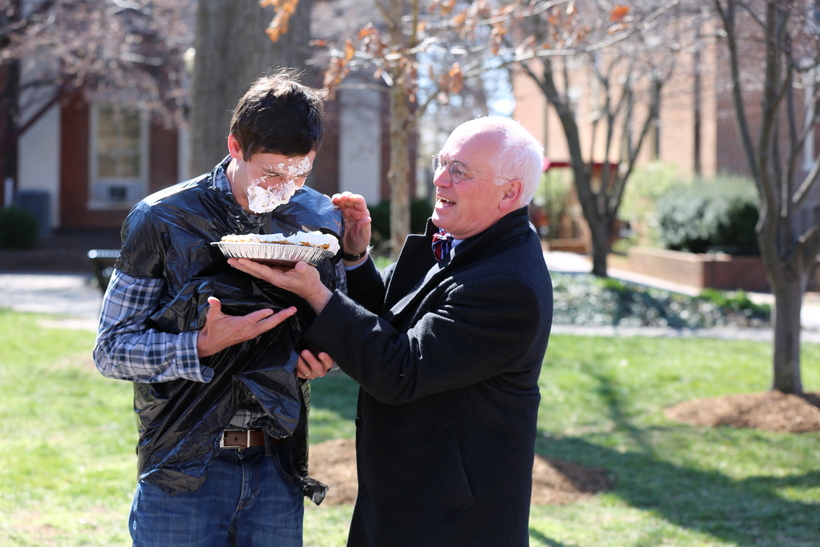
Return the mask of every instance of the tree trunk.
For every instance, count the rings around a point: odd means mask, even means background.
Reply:
[[[17,180],[18,141],[19,133],[19,106],[20,62],[16,60],[11,60],[5,64],[5,68],[0,68],[0,77],[4,82],[5,88],[0,94],[0,105],[2,105],[3,118],[0,122],[0,160],[2,164],[0,175],[0,185],[5,188],[3,181],[7,178]],[[8,8],[0,14],[0,25],[9,28],[20,20],[20,0],[13,0],[8,3]],[[0,54],[8,47],[10,42],[8,36],[2,36],[0,40]],[[3,195],[3,200],[8,199]],[[5,190],[0,190],[1,194]],[[0,206],[4,202],[0,201]]]
[[[6,81],[5,89],[0,98],[0,103],[4,108],[3,119],[0,123],[1,130],[0,135],[0,159],[2,159],[2,174],[0,174],[0,182],[10,178],[16,181],[18,166],[18,140],[20,133],[19,92],[20,64],[17,60],[6,64],[4,76]]]
[[[785,393],[799,394],[803,392],[801,379],[800,354],[801,316],[803,293],[803,285],[799,282],[786,282],[780,281],[773,289],[775,300],[773,315],[774,343],[773,354],[773,383],[772,388]]]
[[[276,13],[269,8],[262,8],[257,0],[199,0],[195,45],[196,51],[192,91],[192,105],[190,119],[190,174],[194,176],[208,171],[227,154],[227,139],[232,113],[238,101],[255,79],[278,68],[290,67],[305,71],[309,50],[311,0],[300,0],[296,11],[290,19],[288,31],[274,44],[264,31]],[[310,84],[306,77],[303,83]]]
[[[811,248],[807,256],[799,251],[791,253],[788,259],[782,259],[777,244],[777,237],[770,222],[762,224],[758,235],[761,251],[761,257],[766,268],[768,280],[775,300],[773,312],[773,377],[772,388],[785,393],[802,394],[800,354],[801,316],[803,298],[809,276],[814,264]],[[768,217],[775,218],[775,214]]]
[[[607,266],[607,261],[609,250],[609,235],[611,223],[606,212],[601,213],[601,209],[606,207],[600,203],[605,197],[603,187],[598,192],[593,189],[591,178],[592,165],[584,164],[581,159],[577,164],[574,162],[573,168],[574,184],[583,213],[590,231],[592,249],[592,274],[598,277],[608,277]]]
[[[397,259],[400,250],[410,230],[410,217],[409,180],[410,166],[408,141],[410,113],[403,87],[394,83],[390,88],[390,165],[388,173],[388,177],[391,190],[390,213],[390,256],[393,260]]]
[[[596,215],[593,220],[587,215],[588,224],[590,228],[592,247],[592,274],[598,277],[607,277],[607,259],[609,251],[609,238],[610,234],[609,223]]]

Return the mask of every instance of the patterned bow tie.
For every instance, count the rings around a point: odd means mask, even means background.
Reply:
[[[436,260],[439,261],[449,254],[453,243],[453,235],[441,229],[439,232],[433,234],[432,241],[432,249]]]

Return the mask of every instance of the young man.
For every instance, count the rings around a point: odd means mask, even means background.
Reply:
[[[134,407],[139,423],[138,463],[139,479],[128,524],[135,547],[151,546],[302,545],[303,495],[319,504],[327,487],[307,477],[307,384],[296,377],[302,331],[313,321],[313,313],[296,313],[297,297],[228,268],[225,257],[210,244],[229,234],[294,232],[305,229],[326,231],[340,237],[342,217],[328,197],[303,186],[321,142],[323,94],[298,83],[287,71],[257,80],[236,106],[227,140],[229,155],[207,174],[151,195],[135,206],[124,223],[122,249],[104,301],[93,359],[104,376],[134,382]],[[316,270],[324,287],[336,288],[336,257],[321,262]],[[313,377],[324,375],[324,365],[303,369]]]
[[[473,120],[457,127],[433,161],[437,204],[425,235],[409,235],[397,260],[381,276],[365,253],[370,236],[370,216],[361,196],[344,194],[333,197],[346,219],[345,248],[364,257],[347,263],[349,297],[322,286],[316,273],[303,262],[285,272],[246,260],[229,260],[234,267],[303,296],[318,317],[304,337],[322,353],[305,360],[328,366],[333,361],[361,385],[356,423],[359,490],[348,539],[348,547],[447,547],[458,545],[521,547],[528,545],[528,522],[539,394],[538,381],[552,322],[552,287],[538,236],[528,221],[527,208],[540,180],[543,147],[518,123],[507,118],[492,117]],[[452,237],[452,250],[438,248]]]

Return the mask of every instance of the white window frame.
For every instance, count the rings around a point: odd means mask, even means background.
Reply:
[[[820,117],[817,113],[817,106],[815,103],[815,94],[817,90],[817,82],[820,77],[820,72],[816,67],[807,71],[805,78],[805,122],[806,136],[804,140],[803,151],[803,170],[807,172],[813,168],[816,158],[814,153],[815,143],[815,132],[817,124],[820,123]]]
[[[90,110],[89,175],[89,194],[88,209],[93,210],[129,209],[147,195],[149,159],[149,121],[146,112],[140,112],[140,131],[139,142],[140,150],[139,175],[135,177],[100,177],[98,165],[98,126],[101,109],[116,106],[109,103],[92,103]]]

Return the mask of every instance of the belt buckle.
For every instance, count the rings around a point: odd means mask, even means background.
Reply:
[[[220,437],[219,446],[221,448],[249,448],[251,439],[251,429],[225,429]],[[245,431],[246,435],[246,444],[244,447],[240,445],[238,446],[225,446],[224,442],[226,433],[243,432],[241,431]]]

